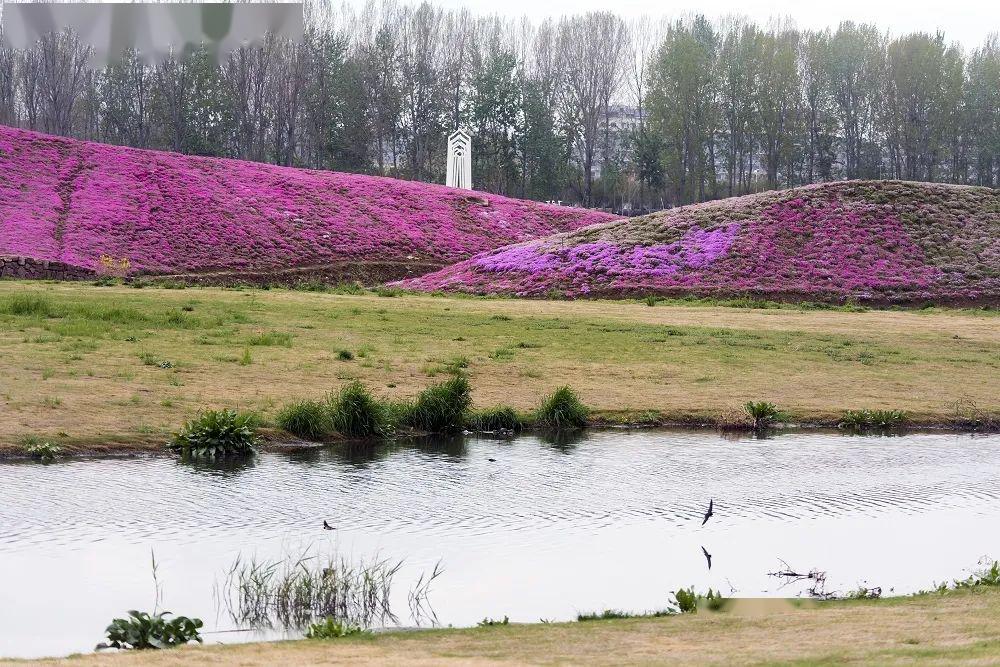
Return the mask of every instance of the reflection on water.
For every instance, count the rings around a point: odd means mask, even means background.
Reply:
[[[237,556],[272,560],[309,548],[325,558],[404,560],[391,603],[400,623],[409,626],[407,593],[411,584],[441,561],[444,573],[433,582],[428,598],[442,624],[470,625],[486,616],[522,621],[574,618],[577,613],[613,607],[633,611],[664,608],[672,591],[689,586],[743,596],[794,595],[808,589],[808,581],[788,586],[768,575],[786,564],[800,572],[823,571],[828,591],[848,591],[863,585],[905,594],[960,575],[985,554],[1000,555],[1000,535],[982,529],[1000,515],[1000,437],[927,434],[885,438],[796,432],[763,439],[694,432],[608,430],[547,441],[536,437],[436,439],[265,455],[235,464],[182,463],[170,458],[0,465],[0,652],[12,656],[68,653],[92,648],[110,619],[128,609],[152,607],[149,552],[155,550],[167,610],[204,619],[209,632],[236,629],[213,595]],[[205,635],[212,641],[286,636],[274,631],[263,634]],[[709,498],[714,498],[714,517],[701,526]],[[325,519],[337,530],[322,530]]]

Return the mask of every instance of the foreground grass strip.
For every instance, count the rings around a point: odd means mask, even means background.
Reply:
[[[652,309],[639,302],[576,302],[358,295],[270,290],[175,289],[98,287],[89,284],[0,281],[0,441],[10,448],[28,434],[52,441],[72,453],[74,442],[101,444],[114,440],[161,442],[200,410],[226,408],[256,411],[272,422],[281,406],[297,400],[316,400],[358,378],[380,399],[403,400],[439,381],[442,369],[461,368],[470,378],[474,409],[504,404],[526,414],[561,385],[572,386],[595,416],[652,414],[664,418],[717,419],[736,413],[745,402],[767,398],[793,419],[840,420],[847,410],[900,410],[911,424],[946,421],[976,411],[1000,411],[1000,328],[996,314],[977,311],[883,311],[851,312],[800,309],[763,309],[660,303]],[[169,369],[143,363],[142,353],[170,362]],[[338,359],[341,350],[365,351],[347,360]],[[507,350],[501,359],[489,356],[497,349]]]
[[[637,618],[576,623],[512,625],[341,638],[334,642],[304,641],[212,647],[184,647],[175,651],[124,655],[85,656],[42,664],[97,665],[185,665],[364,664],[741,664],[784,663],[808,665],[852,662],[862,664],[915,664],[931,659],[954,664],[971,663],[992,664],[1000,660],[1000,593],[992,588],[882,600],[833,602],[798,608],[792,605],[759,613],[705,613],[659,618]]]

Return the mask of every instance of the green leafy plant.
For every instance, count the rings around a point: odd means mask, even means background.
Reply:
[[[557,389],[544,401],[535,414],[535,422],[539,427],[560,430],[584,428],[587,424],[589,410],[580,400],[575,392],[566,385]]]
[[[488,617],[477,623],[477,627],[483,627],[504,626],[509,625],[509,618],[505,615],[502,620],[493,619]]]
[[[335,430],[333,426],[333,419],[328,405],[317,401],[304,400],[286,406],[276,415],[276,424],[281,428],[297,436],[310,440],[320,440],[328,436]]]
[[[389,424],[389,411],[385,405],[373,397],[368,389],[359,381],[355,380],[342,387],[338,393],[328,398],[328,408],[332,429],[347,437],[359,438],[385,435]]]
[[[848,593],[846,597],[853,600],[880,599],[882,595],[882,588],[878,587],[868,588],[864,586],[859,586],[858,588]]]
[[[766,401],[751,401],[744,404],[743,409],[746,416],[750,418],[752,425],[755,430],[763,430],[770,426],[780,418],[780,413],[774,404]]]
[[[693,586],[686,589],[682,588],[678,589],[674,594],[675,598],[675,605],[680,613],[696,613],[703,602],[707,608],[711,610],[717,610],[721,608],[724,603],[724,598],[720,592],[713,591],[710,587],[705,594],[695,593]]]
[[[49,442],[35,442],[28,443],[25,447],[26,453],[33,458],[45,462],[49,462],[55,459],[62,451],[62,448]]]
[[[217,411],[211,410],[200,413],[198,417],[188,422],[181,431],[176,434],[168,446],[183,455],[198,458],[217,458],[236,455],[247,455],[255,453],[260,441],[256,431],[258,423],[257,415],[250,413],[243,413],[230,409]]]
[[[354,354],[350,350],[342,349],[337,352],[337,356],[338,360],[345,361],[349,361],[354,359]]]
[[[655,296],[650,295],[650,296],[645,297],[644,302],[648,307],[652,307],[656,306],[657,300]]]
[[[366,635],[371,633],[359,626],[339,621],[332,617],[327,617],[318,623],[311,623],[305,634],[306,638],[311,639],[333,639],[356,635]]]
[[[151,614],[130,609],[127,618],[115,618],[106,629],[107,641],[96,648],[137,649],[165,649],[183,645],[193,641],[203,643],[199,631],[203,624],[200,619],[181,616],[167,619],[171,612],[163,612]]]
[[[454,433],[462,431],[466,421],[466,415],[471,404],[471,390],[467,375],[458,374],[443,382],[429,387],[420,392],[414,402],[404,414],[402,420],[404,425],[432,433]]]
[[[955,580],[955,588],[995,587],[1000,586],[1000,561],[994,561],[991,563],[988,561],[980,570],[973,572],[966,580]]]
[[[253,361],[251,353],[249,347],[244,347],[242,354],[238,361],[239,365],[244,366],[251,365]]]
[[[846,411],[838,424],[840,428],[856,430],[883,429],[897,428],[905,424],[907,420],[907,416],[905,412],[897,410],[850,410]]]
[[[506,431],[517,432],[523,428],[523,419],[514,409],[508,406],[497,406],[495,407],[473,412],[468,416],[467,425],[469,430],[481,432],[491,432]]]

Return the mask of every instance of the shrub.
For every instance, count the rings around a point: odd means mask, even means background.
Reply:
[[[164,612],[151,614],[130,610],[126,619],[117,618],[106,628],[108,642],[100,644],[96,648],[137,649],[164,649],[183,645],[192,641],[203,642],[198,630],[204,625],[200,619],[181,616],[168,620],[169,612]]]
[[[342,349],[337,352],[337,358],[342,361],[349,361],[354,358],[354,354],[350,350]]]
[[[466,421],[466,415],[471,404],[470,384],[466,375],[459,374],[443,382],[429,387],[421,391],[402,419],[403,424],[431,433],[454,433],[462,430]]]
[[[212,458],[235,455],[245,455],[254,453],[259,443],[259,437],[256,432],[258,421],[256,415],[249,413],[239,413],[234,410],[215,411],[211,410],[203,412],[195,419],[188,422],[182,430],[173,437],[170,448],[186,456]]]
[[[555,390],[542,404],[536,412],[535,421],[539,426],[556,430],[573,429],[586,427],[589,411],[582,403],[574,391],[566,385]]]
[[[720,592],[714,592],[710,587],[706,594],[695,593],[693,586],[686,589],[681,588],[674,593],[676,602],[676,606],[680,613],[696,613],[700,604],[704,601],[707,607],[711,610],[717,610],[721,608],[724,602],[724,599]]]
[[[365,635],[370,633],[359,626],[350,624],[336,620],[332,617],[328,617],[318,623],[314,623],[310,625],[305,634],[306,638],[313,639],[332,639],[345,637],[353,635]]]
[[[327,405],[320,402],[305,400],[285,406],[277,415],[276,422],[279,427],[297,436],[311,440],[319,440],[330,435],[334,429],[332,417]]]
[[[906,412],[896,410],[864,410],[849,410],[845,412],[838,425],[841,428],[858,430],[875,429],[889,429],[901,427],[907,420]]]
[[[744,412],[750,419],[755,430],[759,430],[766,429],[776,421],[781,415],[774,404],[769,402],[763,401],[754,402],[750,401],[743,405]]]
[[[474,412],[468,417],[467,424],[469,430],[483,432],[510,431],[520,431],[523,427],[523,421],[520,415],[512,408],[508,406],[498,406]]]
[[[386,406],[373,397],[367,388],[360,381],[356,380],[344,386],[336,395],[331,395],[328,400],[330,420],[332,428],[344,436],[357,438],[383,435],[387,429],[390,414]]]

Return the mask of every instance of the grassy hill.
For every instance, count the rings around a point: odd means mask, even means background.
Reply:
[[[997,304],[1000,299],[1000,191],[984,188],[891,181],[844,181],[759,194],[683,207],[635,218],[604,223],[487,252],[434,273],[402,282],[413,289],[527,296],[641,296],[650,295],[749,296],[757,298],[840,302]]]
[[[0,256],[23,256],[92,269],[99,269],[101,255],[128,259],[132,274],[211,273],[222,280],[313,273],[327,279],[366,277],[375,281],[431,270],[499,246],[607,220],[615,216],[582,209],[560,207],[422,183],[333,172],[319,172],[237,161],[141,150],[66,139],[0,126]]]

